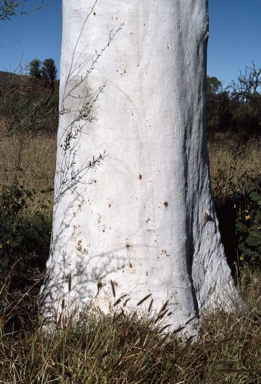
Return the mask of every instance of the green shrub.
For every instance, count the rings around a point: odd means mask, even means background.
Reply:
[[[261,255],[261,178],[258,178],[248,190],[245,196],[243,201],[239,204],[237,208],[236,227],[236,233],[238,240],[238,246],[239,258],[242,263],[247,263],[254,268],[260,267]]]
[[[46,261],[49,251],[49,243],[51,228],[51,223],[49,218],[38,212],[33,215],[29,215],[27,211],[27,204],[34,198],[35,192],[27,190],[15,183],[12,187],[4,186],[0,193],[0,255],[1,259],[0,270],[0,287],[5,287],[5,289],[0,289],[0,317],[5,318],[5,328],[9,330],[14,328],[19,329],[23,324],[31,321],[32,314],[37,315],[37,297],[45,268]]]
[[[50,219],[46,217],[39,211],[32,216],[28,215],[27,210],[27,205],[33,198],[35,194],[35,191],[30,191],[15,183],[12,187],[4,186],[0,194],[0,254],[3,259],[9,257],[8,264],[18,258],[21,257],[25,258],[33,254],[39,257],[43,257],[48,254],[51,226]]]
[[[249,177],[246,173],[237,178],[234,175],[238,168],[236,164],[231,164],[229,170],[219,169],[215,177],[212,177],[213,190],[214,194],[219,222],[221,236],[229,264],[233,272],[238,271],[237,266],[247,265],[252,269],[260,268],[261,254],[261,177]]]
[[[5,254],[20,247],[23,241],[24,235],[25,235],[21,220],[18,219],[19,215],[26,207],[26,200],[32,198],[32,192],[25,190],[21,187],[15,184],[11,187],[5,186],[2,189],[0,197],[0,233],[1,237],[0,244],[1,253]]]

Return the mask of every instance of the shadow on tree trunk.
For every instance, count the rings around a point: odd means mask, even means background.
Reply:
[[[219,222],[219,227],[223,244],[225,249],[225,253],[228,261],[229,267],[231,268],[233,276],[235,276],[236,270],[237,256],[238,244],[238,240],[236,234],[236,211],[234,207],[235,202],[230,199],[226,199],[221,205],[217,205],[217,214]]]

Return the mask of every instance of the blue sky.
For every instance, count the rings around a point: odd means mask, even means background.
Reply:
[[[253,60],[257,68],[261,68],[261,0],[209,0],[210,34],[208,48],[208,75],[215,76],[226,86],[233,80],[236,80],[239,75],[240,71],[244,72],[246,65],[250,65]]]
[[[42,61],[47,58],[53,58],[58,68],[59,67],[61,40],[62,16],[62,0],[45,0],[49,5],[30,14],[29,16],[25,15],[17,17],[15,16],[11,17],[10,20],[0,21],[0,70],[13,72],[16,68],[19,73],[19,64],[23,67],[35,58]],[[28,3],[41,4],[41,0],[28,0]]]
[[[261,0],[209,0],[210,34],[208,48],[208,75],[215,76],[226,86],[231,80],[235,80],[239,74],[240,70],[244,71],[246,65],[251,65],[251,61],[254,61],[257,67],[261,67]],[[0,70],[13,71],[18,68],[19,73],[19,63],[23,68],[29,62],[35,58],[42,60],[52,57],[59,68],[61,37],[61,28],[62,24],[61,11],[61,6],[62,0],[49,0],[50,5],[33,13],[29,16],[16,17],[12,17],[10,21],[0,21],[0,48],[1,52],[0,61]],[[34,0],[34,2],[42,3],[40,0]]]

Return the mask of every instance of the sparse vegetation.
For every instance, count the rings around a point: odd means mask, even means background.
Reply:
[[[216,201],[223,241],[241,294],[248,306],[248,313],[240,312],[228,315],[220,311],[204,317],[200,339],[181,343],[176,337],[179,333],[167,335],[167,328],[162,330],[161,322],[122,313],[98,316],[82,313],[77,324],[58,331],[52,336],[43,333],[39,311],[38,293],[44,274],[49,245],[52,210],[52,192],[55,167],[56,143],[55,133],[57,120],[50,120],[51,135],[42,130],[25,129],[28,121],[22,119],[17,121],[16,129],[9,129],[7,115],[0,113],[0,223],[0,383],[78,383],[126,383],[131,384],[144,383],[188,383],[199,384],[204,383],[261,384],[261,342],[260,321],[261,309],[260,296],[261,282],[260,259],[260,197],[261,158],[260,140],[256,138],[249,139],[243,144],[236,132],[216,132],[209,137],[209,149],[213,190]],[[15,113],[9,117],[15,118],[23,113],[23,107],[16,111],[10,92],[10,98],[5,100]],[[41,119],[40,108],[35,111],[36,119]],[[19,78],[23,85],[28,80]]]

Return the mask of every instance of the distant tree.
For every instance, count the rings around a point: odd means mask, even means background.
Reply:
[[[244,75],[240,70],[240,74],[236,81],[232,81],[228,87],[229,92],[230,90],[231,97],[241,102],[245,102],[250,100],[259,93],[257,90],[261,85],[261,68],[257,68],[252,60],[252,66],[246,66]]]
[[[254,135],[261,135],[261,94],[259,90],[261,87],[261,68],[257,68],[253,61],[250,66],[246,66],[244,74],[241,71],[236,81],[231,81],[228,87],[224,90],[220,81],[215,77],[207,77],[207,85],[206,83],[207,95],[206,111],[207,117],[207,126],[209,133],[217,130],[222,131],[232,130],[241,134],[241,138],[243,141],[248,140],[249,136]]]
[[[49,58],[50,59],[45,59],[42,63],[40,60],[36,59],[32,60],[29,64],[29,73],[31,77],[39,79],[43,79],[45,83],[45,86],[47,86],[51,88],[52,92],[54,91],[54,80],[56,79],[57,73],[57,68],[53,59]]]
[[[221,81],[216,78],[218,77],[212,76],[213,77],[207,76],[207,95],[211,95],[216,94],[221,90],[222,86],[222,85]]]
[[[27,15],[41,8],[46,6],[48,2],[44,0],[39,1],[35,0],[31,0],[28,5],[28,0],[0,0],[0,20],[10,20],[11,17],[16,16]],[[38,5],[40,1],[41,5]]]
[[[260,124],[261,122],[261,95],[259,91],[261,87],[261,68],[257,68],[253,61],[251,66],[246,66],[244,74],[242,71],[236,81],[232,81],[227,88],[231,102],[230,104],[233,105],[233,115],[234,125],[238,131],[242,132],[246,135],[246,139],[250,135],[261,134]]]
[[[54,87],[54,81],[56,78],[57,72],[57,68],[53,59],[51,58],[44,60],[41,67],[41,73],[42,77],[45,81],[48,86],[50,86],[50,87],[53,93]]]
[[[215,76],[211,77],[208,76],[206,86],[207,93],[206,112],[207,128],[209,133],[218,130],[224,131],[229,129],[231,125],[231,117],[229,99],[228,92],[223,89],[221,81]]]
[[[37,59],[33,59],[29,64],[29,73],[31,77],[39,79],[42,77],[41,70],[41,61]]]

